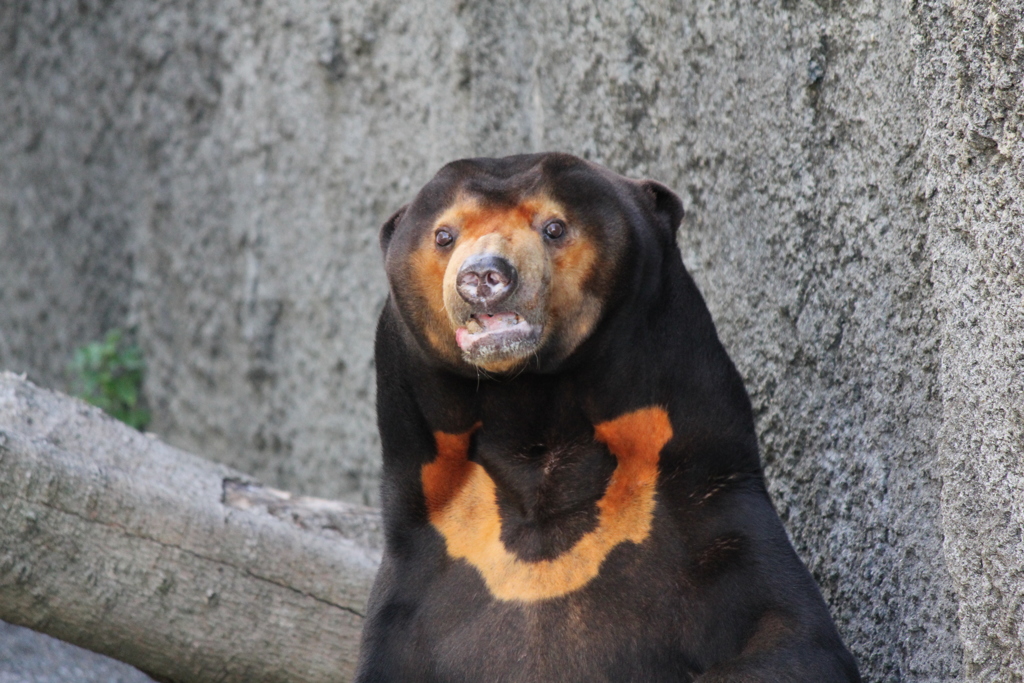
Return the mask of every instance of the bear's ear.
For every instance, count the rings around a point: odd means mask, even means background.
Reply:
[[[684,216],[685,212],[680,198],[666,186],[656,181],[650,180],[641,181],[641,186],[644,191],[653,202],[656,214],[661,218],[670,235],[674,238]]]
[[[389,218],[385,222],[380,229],[379,234],[379,242],[381,250],[386,254],[388,247],[394,232],[397,225],[408,208],[408,203],[399,209]]]

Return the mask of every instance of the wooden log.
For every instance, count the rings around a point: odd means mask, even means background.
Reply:
[[[3,372],[0,376],[0,619],[23,625],[133,665],[159,679],[179,682],[344,681],[352,677],[368,591],[379,563],[381,528],[378,511],[336,502],[299,498],[259,486],[245,475],[171,447],[115,421],[87,404],[37,387],[15,375]]]

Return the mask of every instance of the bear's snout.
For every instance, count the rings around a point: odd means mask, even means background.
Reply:
[[[471,256],[460,266],[456,279],[456,289],[462,299],[472,306],[481,308],[486,311],[493,311],[495,307],[509,298],[516,290],[518,283],[518,271],[507,259],[493,254],[485,253]]]

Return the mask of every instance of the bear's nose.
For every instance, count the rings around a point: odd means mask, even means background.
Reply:
[[[505,300],[515,291],[518,281],[517,269],[504,258],[491,254],[477,254],[466,259],[460,268],[456,280],[456,288],[461,297],[469,304],[482,307],[487,310],[493,310],[495,306]]]

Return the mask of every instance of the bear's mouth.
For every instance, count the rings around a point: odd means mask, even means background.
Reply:
[[[493,314],[477,313],[471,315],[464,326],[457,328],[455,335],[457,344],[468,361],[479,363],[527,356],[535,350],[541,335],[541,326],[534,326],[516,312],[501,312]]]

